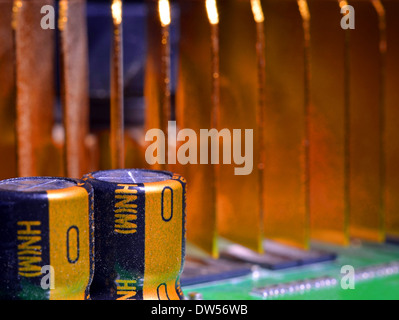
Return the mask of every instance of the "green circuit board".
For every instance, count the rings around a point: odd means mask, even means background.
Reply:
[[[399,274],[398,270],[399,254],[399,246],[387,244],[363,244],[357,243],[345,248],[316,244],[311,247],[335,252],[337,256],[335,260],[279,270],[258,269],[251,274],[222,281],[217,281],[183,287],[183,292],[187,295],[191,292],[196,292],[201,294],[204,300],[260,300],[264,299],[317,300],[361,300],[370,299],[374,300],[383,299],[395,300],[399,299]],[[346,265],[352,266],[360,280],[356,278],[353,289],[345,289],[341,287],[341,282],[346,273],[341,273],[341,268]],[[278,291],[274,294],[266,296],[260,296],[253,292],[260,288],[271,288],[278,289],[292,287],[302,285],[302,289],[293,292],[286,290]],[[318,287],[310,287],[308,284],[311,279],[322,279],[327,278],[336,280],[328,286]],[[364,278],[360,278],[365,271]],[[397,267],[388,269],[393,265]]]

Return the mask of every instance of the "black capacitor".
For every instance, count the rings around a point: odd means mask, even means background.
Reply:
[[[183,268],[185,252],[186,181],[179,175],[164,171],[159,171],[132,169],[122,169],[96,172],[87,175],[83,178],[93,186],[95,197],[95,262],[96,268],[91,290],[92,299],[171,300],[184,299],[180,286],[180,275]]]
[[[89,288],[94,272],[94,252],[93,189],[87,182],[64,178],[40,177],[18,178],[0,181],[0,271],[0,298],[5,299],[55,300],[80,300],[89,298]]]

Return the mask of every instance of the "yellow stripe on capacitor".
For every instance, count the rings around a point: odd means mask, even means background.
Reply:
[[[184,197],[182,185],[179,180],[170,180],[166,186],[164,182],[145,183],[144,186],[146,193],[145,205],[146,209],[145,213],[146,217],[145,224],[145,250],[152,254],[145,255],[145,274],[143,292],[143,296],[147,299],[176,300],[180,299],[179,294],[175,289],[171,290],[167,288],[174,288],[176,281],[176,274],[180,273],[182,251],[183,241],[182,232],[183,234],[182,223],[184,218],[183,205]],[[159,275],[163,276],[163,282],[159,283]]]
[[[90,210],[89,206],[88,195],[86,189],[79,187],[72,187],[65,190],[61,193],[56,190],[51,190],[47,191],[49,204],[49,220],[50,262],[56,273],[64,276],[57,277],[57,281],[54,290],[50,290],[50,299],[55,300],[64,299],[65,295],[71,299],[80,300],[85,298],[83,292],[76,289],[83,285],[82,281],[90,278],[90,269],[86,267],[90,265],[91,248],[89,247],[90,241],[89,214]]]

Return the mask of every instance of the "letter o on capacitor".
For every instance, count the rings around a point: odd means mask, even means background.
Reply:
[[[133,169],[120,169],[94,172],[85,176],[84,180],[88,182],[93,186],[95,197],[95,272],[91,289],[91,298],[96,299],[127,300],[179,300],[184,298],[180,285],[180,275],[183,269],[185,250],[186,182],[184,178],[179,175],[164,171]]]
[[[94,220],[93,213],[94,203],[92,186],[84,181],[65,178],[39,177],[18,178],[0,181],[0,270],[0,298],[5,299],[46,300],[78,300],[89,299],[89,289],[94,272]]]

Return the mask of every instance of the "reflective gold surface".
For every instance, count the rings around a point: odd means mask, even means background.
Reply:
[[[384,241],[382,194],[383,189],[382,182],[382,167],[383,161],[382,154],[382,137],[383,127],[382,119],[383,103],[381,99],[383,92],[381,76],[383,67],[381,58],[379,21],[377,12],[370,2],[356,1],[356,28],[350,31],[350,167],[350,236],[373,241]]]
[[[17,104],[17,120],[18,172],[19,176],[26,176],[49,175],[54,176],[62,174],[62,150],[55,147],[52,141],[52,137],[54,98],[54,86],[55,82],[54,75],[54,30],[40,28],[43,15],[40,8],[45,5],[55,5],[52,0],[36,0],[34,1],[21,1],[21,6],[16,14],[15,38],[16,58]]]
[[[122,14],[122,0],[113,0],[111,8],[112,13],[113,29],[111,52],[111,77],[110,81],[111,85],[111,112],[110,137],[111,159],[111,169],[125,168],[125,156],[124,133],[124,104],[123,57],[123,37]]]
[[[88,154],[85,141],[89,131],[88,62],[88,57],[86,19],[86,0],[62,0],[60,3],[60,9],[59,24],[61,44],[61,67],[62,99],[65,133],[65,147],[64,152],[66,169],[65,171],[67,176],[75,178],[81,178],[88,170]]]
[[[351,30],[346,31],[339,27],[342,16],[339,6],[338,1],[324,1],[310,0],[309,5],[311,17],[311,70],[312,74],[311,81],[310,137],[310,199],[311,237],[316,240],[345,245],[349,244],[348,223],[349,208],[348,203],[347,160],[348,154],[346,146],[348,137],[347,122],[348,100],[347,77],[349,73],[347,67],[347,36]]]
[[[13,0],[3,1],[0,1],[0,12],[2,12],[2,16],[0,20],[0,39],[1,43],[0,50],[0,180],[17,176],[16,159],[15,114],[15,83],[14,68],[15,58],[13,36],[12,28],[11,24],[12,20],[12,16]]]
[[[306,148],[308,144],[306,140],[306,110],[307,106],[305,68],[305,37],[302,18],[301,17],[297,1],[274,1],[262,1],[265,19],[266,59],[266,100],[265,123],[265,142],[264,199],[264,225],[265,237],[303,248],[308,248],[309,232],[309,216],[307,200],[307,166]]]
[[[399,22],[398,18],[399,10],[399,2],[389,1],[382,1],[386,11],[387,41],[386,65],[385,118],[385,133],[384,137],[385,157],[386,164],[385,169],[385,192],[386,231],[388,235],[399,238],[399,171],[398,167],[399,161],[399,106],[398,108],[399,94],[398,86],[399,80],[399,39],[398,35],[399,29]]]
[[[171,120],[171,91],[170,87],[171,77],[171,50],[169,28],[171,21],[170,9],[170,5],[168,0],[159,0],[158,7],[161,25],[161,81],[162,85],[161,90],[162,95],[161,106],[161,125],[160,129],[162,129],[165,135],[165,141],[169,141],[168,126],[168,121]],[[169,153],[169,150],[165,151]]]
[[[249,175],[235,175],[234,168],[238,166],[232,159],[231,164],[219,164],[219,178],[217,188],[218,203],[217,218],[218,231],[221,236],[259,252],[263,252],[262,243],[262,223],[261,216],[259,184],[258,154],[259,150],[257,146],[260,131],[257,124],[258,111],[258,103],[262,103],[263,109],[265,104],[260,101],[258,86],[258,59],[256,50],[257,40],[257,28],[251,8],[250,3],[241,1],[231,1],[225,2],[219,1],[220,31],[220,83],[221,87],[220,106],[220,119],[219,130],[223,128],[234,129],[241,129],[242,145],[242,153],[244,153],[244,129],[254,129],[254,145],[253,170]],[[220,162],[224,161],[220,157]]]
[[[212,92],[211,79],[211,31],[205,8],[205,3],[198,1],[181,1],[181,8],[178,78],[178,85],[176,95],[176,120],[179,128],[191,128],[199,135],[199,129],[211,129],[211,115],[212,107],[211,96]],[[183,175],[188,182],[187,197],[187,240],[216,257],[218,255],[216,243],[216,198],[214,165],[208,164],[188,164],[179,166],[177,172]],[[200,147],[198,143],[197,148],[199,154]]]
[[[149,1],[147,25],[148,38],[144,89],[144,93],[146,100],[145,123],[144,130],[147,131],[154,128],[163,130],[165,137],[165,141],[167,141],[167,125],[170,118],[170,89],[169,85],[170,69],[170,58],[169,54],[170,50],[169,35],[168,26],[162,27],[158,7],[158,3]],[[157,164],[150,166],[154,169],[167,169],[166,164]],[[150,141],[144,143],[145,146],[154,143]],[[167,149],[161,156],[166,156]]]

